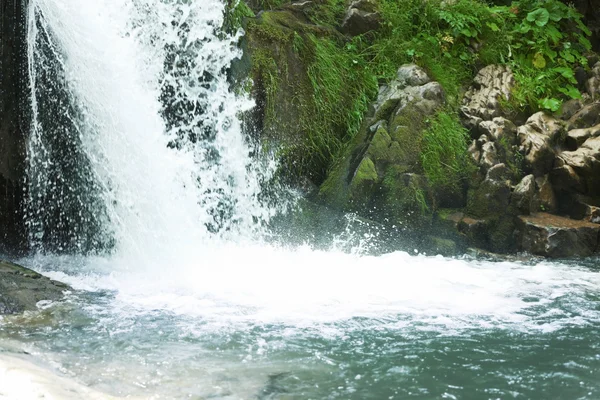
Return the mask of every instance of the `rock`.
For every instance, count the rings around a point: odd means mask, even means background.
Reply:
[[[25,153],[25,141],[28,136],[28,122],[23,120],[23,116],[29,111],[21,108],[30,102],[22,97],[28,96],[28,80],[24,72],[27,68],[27,45],[26,34],[27,28],[26,19],[27,1],[2,1],[0,8],[0,254],[12,254],[19,255],[27,250],[27,236],[24,224],[24,211]]]
[[[428,236],[426,239],[426,245],[433,253],[437,255],[441,255],[449,257],[452,256],[457,255],[458,251],[458,246],[453,240],[439,237],[435,236]]]
[[[467,211],[470,216],[481,219],[492,217],[496,217],[507,212],[510,201],[511,192],[509,183],[506,181],[498,181],[489,179],[485,179],[477,188],[473,188],[469,192],[467,203]]]
[[[510,180],[510,172],[507,167],[504,163],[500,163],[495,165],[488,170],[486,177],[487,180],[494,181],[499,181],[501,182]]]
[[[555,170],[553,172],[553,181],[558,183],[564,189],[570,190],[575,190],[581,193],[591,195],[596,195],[600,194],[600,137],[595,137],[586,140],[576,151],[564,151],[557,157]]]
[[[572,99],[563,103],[560,111],[559,118],[566,121],[573,117],[573,116],[583,108],[584,104],[581,99]]]
[[[471,245],[479,247],[484,248],[488,247],[487,236],[488,238],[487,226],[487,222],[484,220],[476,219],[469,217],[464,217],[458,224],[458,230],[467,240]]]
[[[584,196],[580,195],[575,195],[572,202],[570,206],[570,217],[574,219],[582,220],[593,223],[600,224],[600,200],[595,200],[589,197]]]
[[[596,125],[600,124],[600,102],[594,102],[585,106],[578,112],[574,116],[569,119],[567,127],[568,127],[568,130],[586,128],[592,127]]]
[[[551,183],[549,175],[544,175],[546,176],[536,178],[536,190],[533,201],[532,210],[538,211],[542,211],[552,213],[556,212],[558,208],[558,202],[555,194],[554,189]]]
[[[70,289],[68,286],[59,282],[53,281],[33,271],[15,264],[5,261],[0,261],[0,315],[13,314],[21,313],[25,311],[32,311],[37,309],[36,304],[41,300],[57,301],[61,299],[65,291]]]
[[[587,139],[596,137],[600,136],[600,124],[590,128],[576,129],[570,130],[567,135],[565,143],[569,151],[573,151],[579,148]]]
[[[479,163],[486,171],[499,163],[498,150],[497,146],[495,142],[488,141],[483,143],[481,147],[481,157]]]
[[[530,174],[523,178],[521,182],[516,186],[512,194],[511,199],[511,204],[518,210],[522,213],[526,215],[530,214],[532,210],[533,201],[536,187],[536,182],[534,176]]]
[[[367,0],[359,0],[351,3],[350,6],[342,23],[341,30],[344,33],[351,36],[356,36],[379,29],[381,22],[381,15],[376,11],[377,6],[373,1]]]
[[[520,249],[534,254],[552,258],[575,257],[584,257],[593,255],[598,249],[600,230],[600,225],[587,222],[574,220],[545,213],[532,214],[531,216],[519,216],[519,228],[520,232],[519,245]]]
[[[600,62],[597,62],[593,67],[591,71],[591,76],[587,81],[585,85],[588,93],[593,100],[600,100]]]
[[[480,132],[492,140],[497,142],[500,141],[505,141],[509,145],[513,145],[517,143],[517,126],[509,120],[503,117],[497,117],[490,121],[482,121],[479,126]]]
[[[474,86],[466,92],[461,109],[462,113],[467,125],[472,125],[477,124],[477,121],[489,121],[496,117],[504,116],[500,102],[504,99],[510,99],[511,93],[515,83],[514,76],[510,68],[506,66],[494,65],[490,65],[480,70],[474,81]],[[473,130],[476,126],[468,126]]]
[[[519,152],[524,155],[524,168],[527,173],[532,173],[536,176],[542,176],[548,173],[552,169],[555,156],[554,147],[555,143],[561,139],[565,132],[564,124],[560,121],[542,112],[539,112],[530,117],[524,125],[518,128],[518,134],[520,145]]]

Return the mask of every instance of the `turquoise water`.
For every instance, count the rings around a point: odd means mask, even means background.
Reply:
[[[222,273],[231,276],[230,283],[211,291],[188,275],[185,279],[154,281],[155,276],[103,273],[101,268],[89,274],[74,274],[75,265],[50,274],[85,290],[72,294],[66,303],[50,306],[37,314],[9,319],[0,324],[0,336],[18,341],[26,351],[86,385],[118,396],[136,395],[142,398],[207,399],[596,399],[600,397],[600,284],[596,259],[581,264],[490,262],[392,254],[374,258],[306,251],[261,254],[276,262],[277,256],[297,260],[286,268],[296,268],[306,256],[315,263],[299,273],[312,274],[316,285],[292,290],[293,284],[281,278],[294,279],[294,271],[278,276],[265,267],[245,276],[240,265]],[[340,271],[328,256],[334,256],[346,265],[348,277],[336,276]],[[130,279],[138,279],[138,288],[132,288]],[[221,276],[206,277],[209,285]],[[254,253],[243,248],[249,261]],[[232,271],[243,275],[237,283]]]

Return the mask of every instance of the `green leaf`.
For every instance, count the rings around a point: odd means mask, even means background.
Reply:
[[[548,23],[550,16],[549,12],[544,8],[540,8],[530,13],[527,16],[527,21],[531,22],[535,22],[536,26],[542,27],[546,25]]]
[[[542,69],[546,67],[546,61],[544,57],[541,53],[536,53],[534,56],[532,61],[535,68]]]
[[[501,30],[500,29],[497,24],[492,22],[493,23],[488,23],[486,24],[493,32],[497,32]]]
[[[571,68],[567,67],[556,67],[551,70],[560,74],[560,75],[568,80],[572,83],[577,83],[574,72]]]
[[[580,44],[587,50],[591,50],[592,46],[590,41],[586,38],[580,35],[578,39]]]
[[[560,56],[566,61],[570,63],[574,63],[575,61],[575,57],[570,50],[567,49],[560,52]]]
[[[558,91],[564,94],[572,99],[581,99],[582,97],[581,92],[575,87],[571,85],[569,85],[565,88],[559,88]]]
[[[539,103],[540,107],[554,112],[559,110],[561,105],[560,101],[554,98],[545,98],[539,101]]]

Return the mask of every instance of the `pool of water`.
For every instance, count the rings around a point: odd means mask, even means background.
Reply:
[[[412,255],[400,252],[377,256],[362,256],[300,248],[292,251],[272,246],[233,246],[207,249],[199,261],[176,265],[114,267],[118,259],[37,257],[23,262],[72,285],[75,290],[64,303],[43,305],[41,311],[0,321],[0,338],[15,340],[23,349],[81,383],[113,395],[163,399],[514,399],[600,399],[600,277],[597,259],[574,262],[497,262]]]

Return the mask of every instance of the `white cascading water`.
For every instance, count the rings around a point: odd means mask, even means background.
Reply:
[[[54,234],[57,217],[71,231],[70,220],[79,216],[67,215],[66,196],[73,190],[75,215],[94,205],[83,225],[93,218],[104,239],[110,236],[115,257],[129,257],[139,263],[177,258],[216,238],[249,238],[259,232],[261,223],[268,219],[272,211],[259,204],[260,185],[270,174],[270,162],[249,157],[256,150],[244,141],[238,115],[252,106],[251,100],[230,92],[226,72],[233,60],[241,55],[236,46],[239,37],[221,34],[225,6],[222,1],[104,0],[83,3],[78,0],[31,0],[29,17],[29,50],[34,122],[29,144],[30,226],[34,243]],[[68,115],[67,122],[76,133],[68,144],[72,149],[51,151],[49,147],[64,146],[64,125],[45,130],[43,119],[55,119],[42,110],[41,102],[55,102],[45,107],[52,111],[59,95],[64,97],[57,111]],[[38,89],[48,80],[58,80],[56,74],[47,76],[49,69],[59,69],[63,92]],[[87,163],[87,176],[72,178],[74,173],[63,168],[52,174],[52,167],[70,161],[78,171]],[[43,219],[48,214],[59,214],[49,223]],[[74,233],[76,246],[81,246],[82,239]],[[58,250],[68,247],[69,243],[58,243]],[[69,160],[77,150],[80,157]],[[87,190],[93,199],[85,198]],[[56,190],[59,183],[66,187]]]

